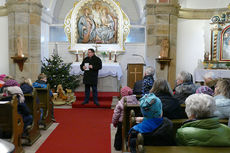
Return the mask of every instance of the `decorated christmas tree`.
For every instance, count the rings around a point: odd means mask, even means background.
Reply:
[[[79,85],[80,79],[79,81],[79,76],[75,75],[71,75],[70,72],[71,67],[71,63],[64,63],[61,57],[57,55],[52,55],[48,60],[46,57],[44,62],[42,62],[42,67],[41,71],[47,75],[47,83],[49,83],[51,88],[51,89],[55,89],[56,92],[56,90],[58,85],[61,84],[64,90],[66,89],[70,89],[74,91]]]

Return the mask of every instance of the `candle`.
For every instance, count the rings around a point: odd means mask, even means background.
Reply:
[[[115,49],[115,54],[116,56],[116,52],[117,52]]]
[[[78,54],[78,50],[77,49],[76,54]]]
[[[111,49],[109,52],[109,60],[111,60]]]
[[[76,62],[80,61],[79,60],[78,57],[78,52],[76,55]]]
[[[83,60],[85,57],[85,50],[83,50]]]

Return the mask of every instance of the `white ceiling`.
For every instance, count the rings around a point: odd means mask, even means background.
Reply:
[[[80,0],[41,0],[43,5],[46,10],[49,10],[50,14],[53,16],[53,24],[58,23],[62,24],[66,15],[73,6],[75,2]],[[128,16],[132,25],[140,25],[144,23],[143,21],[142,23],[143,17],[143,10],[145,3],[146,0],[116,0],[120,2],[121,7],[123,10]],[[226,8],[230,4],[230,0],[178,0],[178,1],[181,6],[181,8],[189,8],[200,9],[219,8]],[[2,0],[0,0],[0,1],[4,1]]]
[[[73,6],[76,1],[77,0],[41,0],[43,5],[46,10],[49,10],[50,14],[54,17],[54,23],[63,23],[66,15],[69,11],[69,10],[73,8]],[[142,19],[141,18],[143,15],[143,9],[145,2],[145,0],[118,0],[120,3],[121,7],[123,10],[128,16],[130,20],[131,24],[137,24],[139,25]]]

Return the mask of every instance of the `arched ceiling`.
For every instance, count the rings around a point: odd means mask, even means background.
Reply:
[[[48,10],[53,17],[53,24],[60,23],[62,24],[66,15],[73,6],[76,1],[77,0],[42,0],[42,3],[45,9]],[[136,24],[140,25],[142,20],[143,13],[143,9],[145,2],[145,0],[118,0],[120,3],[121,7],[123,10],[128,16],[130,20],[131,24]]]
[[[66,15],[73,6],[75,2],[80,0],[41,0],[44,7],[50,14],[53,18],[53,24],[62,24]],[[121,7],[123,10],[128,16],[132,25],[140,25],[144,24],[144,12],[143,10],[145,3],[146,0],[116,0],[120,2]],[[182,8],[204,9],[217,8],[225,8],[229,5],[230,1],[228,0],[178,0],[178,2]]]

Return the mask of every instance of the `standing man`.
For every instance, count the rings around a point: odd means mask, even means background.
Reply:
[[[84,71],[83,83],[85,84],[85,98],[83,103],[82,103],[83,105],[88,103],[89,102],[90,92],[90,87],[92,87],[93,95],[93,100],[95,105],[99,106],[98,100],[97,89],[98,76],[98,72],[102,67],[102,62],[100,58],[95,55],[95,53],[94,49],[90,48],[89,50],[88,48],[88,56],[85,58],[84,59],[80,66],[81,70]]]

